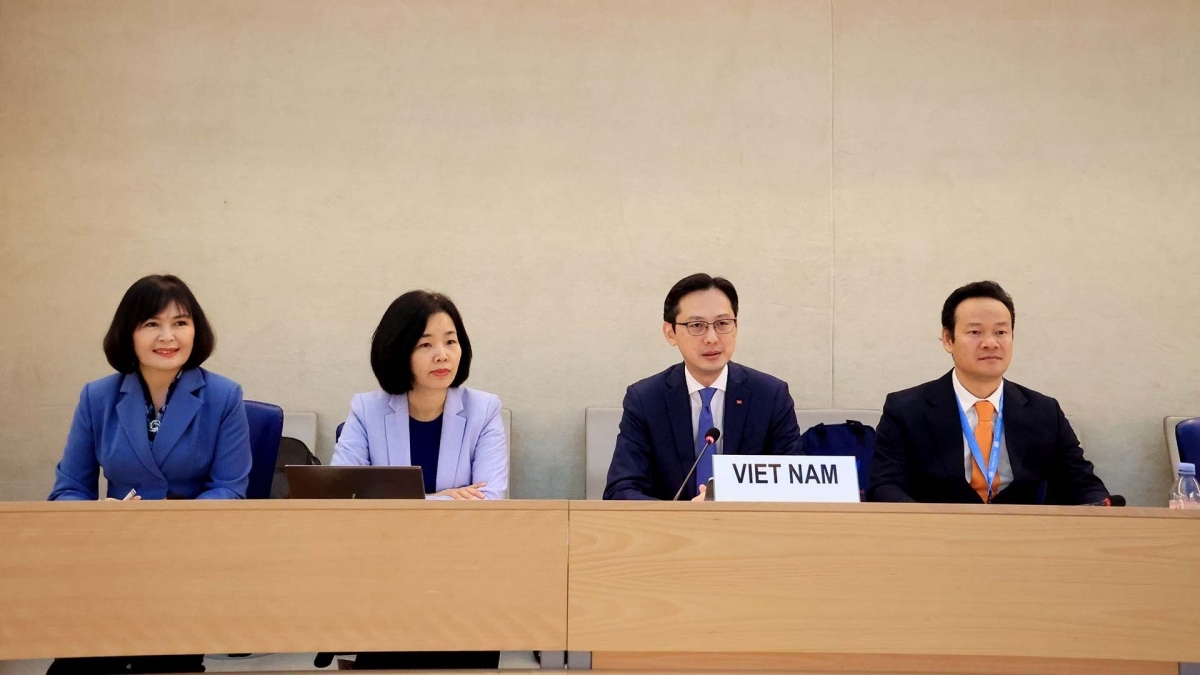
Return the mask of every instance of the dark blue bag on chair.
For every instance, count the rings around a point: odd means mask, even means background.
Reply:
[[[865,501],[865,492],[869,484],[869,475],[875,435],[875,429],[856,420],[848,420],[840,424],[818,424],[805,431],[800,438],[800,447],[803,454],[817,456],[855,456],[861,497]]]

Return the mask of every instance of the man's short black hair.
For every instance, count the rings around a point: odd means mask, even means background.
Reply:
[[[397,395],[408,393],[413,388],[412,355],[427,326],[429,318],[438,313],[446,313],[453,321],[461,351],[461,356],[455,378],[451,383],[452,387],[460,386],[468,379],[472,355],[472,348],[460,314],[453,302],[444,294],[429,291],[415,290],[399,296],[387,309],[373,335],[370,356],[371,367],[382,389],[390,394]]]
[[[120,373],[129,374],[139,371],[140,363],[134,349],[133,334],[140,324],[158,315],[173,302],[184,313],[190,315],[194,328],[194,335],[191,354],[183,367],[184,371],[198,367],[212,354],[215,347],[215,336],[200,305],[186,284],[174,275],[149,275],[138,280],[127,290],[119,304],[103,342],[103,348],[107,359],[111,366]]]
[[[726,295],[730,302],[733,314],[736,319],[738,312],[738,296],[733,284],[723,277],[713,277],[705,273],[697,273],[686,277],[677,282],[670,290],[665,298],[663,320],[667,323],[675,323],[678,317],[680,300],[685,296],[691,293],[716,288]]]
[[[941,319],[943,328],[949,332],[950,339],[953,343],[955,332],[955,323],[957,307],[966,300],[973,298],[988,298],[1000,301],[1009,310],[1012,328],[1015,328],[1015,310],[1012,297],[995,281],[985,280],[970,283],[958,288],[952,292],[943,305]]]

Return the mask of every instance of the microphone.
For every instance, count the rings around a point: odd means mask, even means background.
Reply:
[[[697,457],[672,500],[675,501],[679,500],[682,493],[694,474],[698,466],[700,459],[704,457],[708,448],[716,443],[720,436],[720,431],[715,427],[710,427],[706,433],[704,439],[706,443]]]

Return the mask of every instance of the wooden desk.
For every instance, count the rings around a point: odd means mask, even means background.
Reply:
[[[571,502],[568,649],[593,652],[593,667],[651,670],[688,669],[818,669],[824,672],[1174,672],[1175,661],[1200,661],[1200,614],[1171,611],[1193,595],[1200,572],[1200,514],[1144,509],[857,504],[847,505],[755,505]]]
[[[1200,567],[1200,514],[1164,510],[893,505],[749,505],[515,501],[490,503],[377,501],[262,501],[258,502],[0,503],[0,659],[123,654],[474,649],[591,651],[596,669],[968,673],[1173,673],[1176,661],[1200,661],[1200,615],[1169,612],[1192,594]]]
[[[172,653],[352,651],[359,650],[562,650],[566,641],[567,508],[564,501],[455,502],[393,501],[276,501],[236,502],[0,503],[0,660],[64,656]]]

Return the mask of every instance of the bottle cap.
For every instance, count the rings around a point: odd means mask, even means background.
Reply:
[[[1180,462],[1178,465],[1178,473],[1182,475],[1187,475],[1196,476],[1196,468],[1194,463],[1184,462]]]

